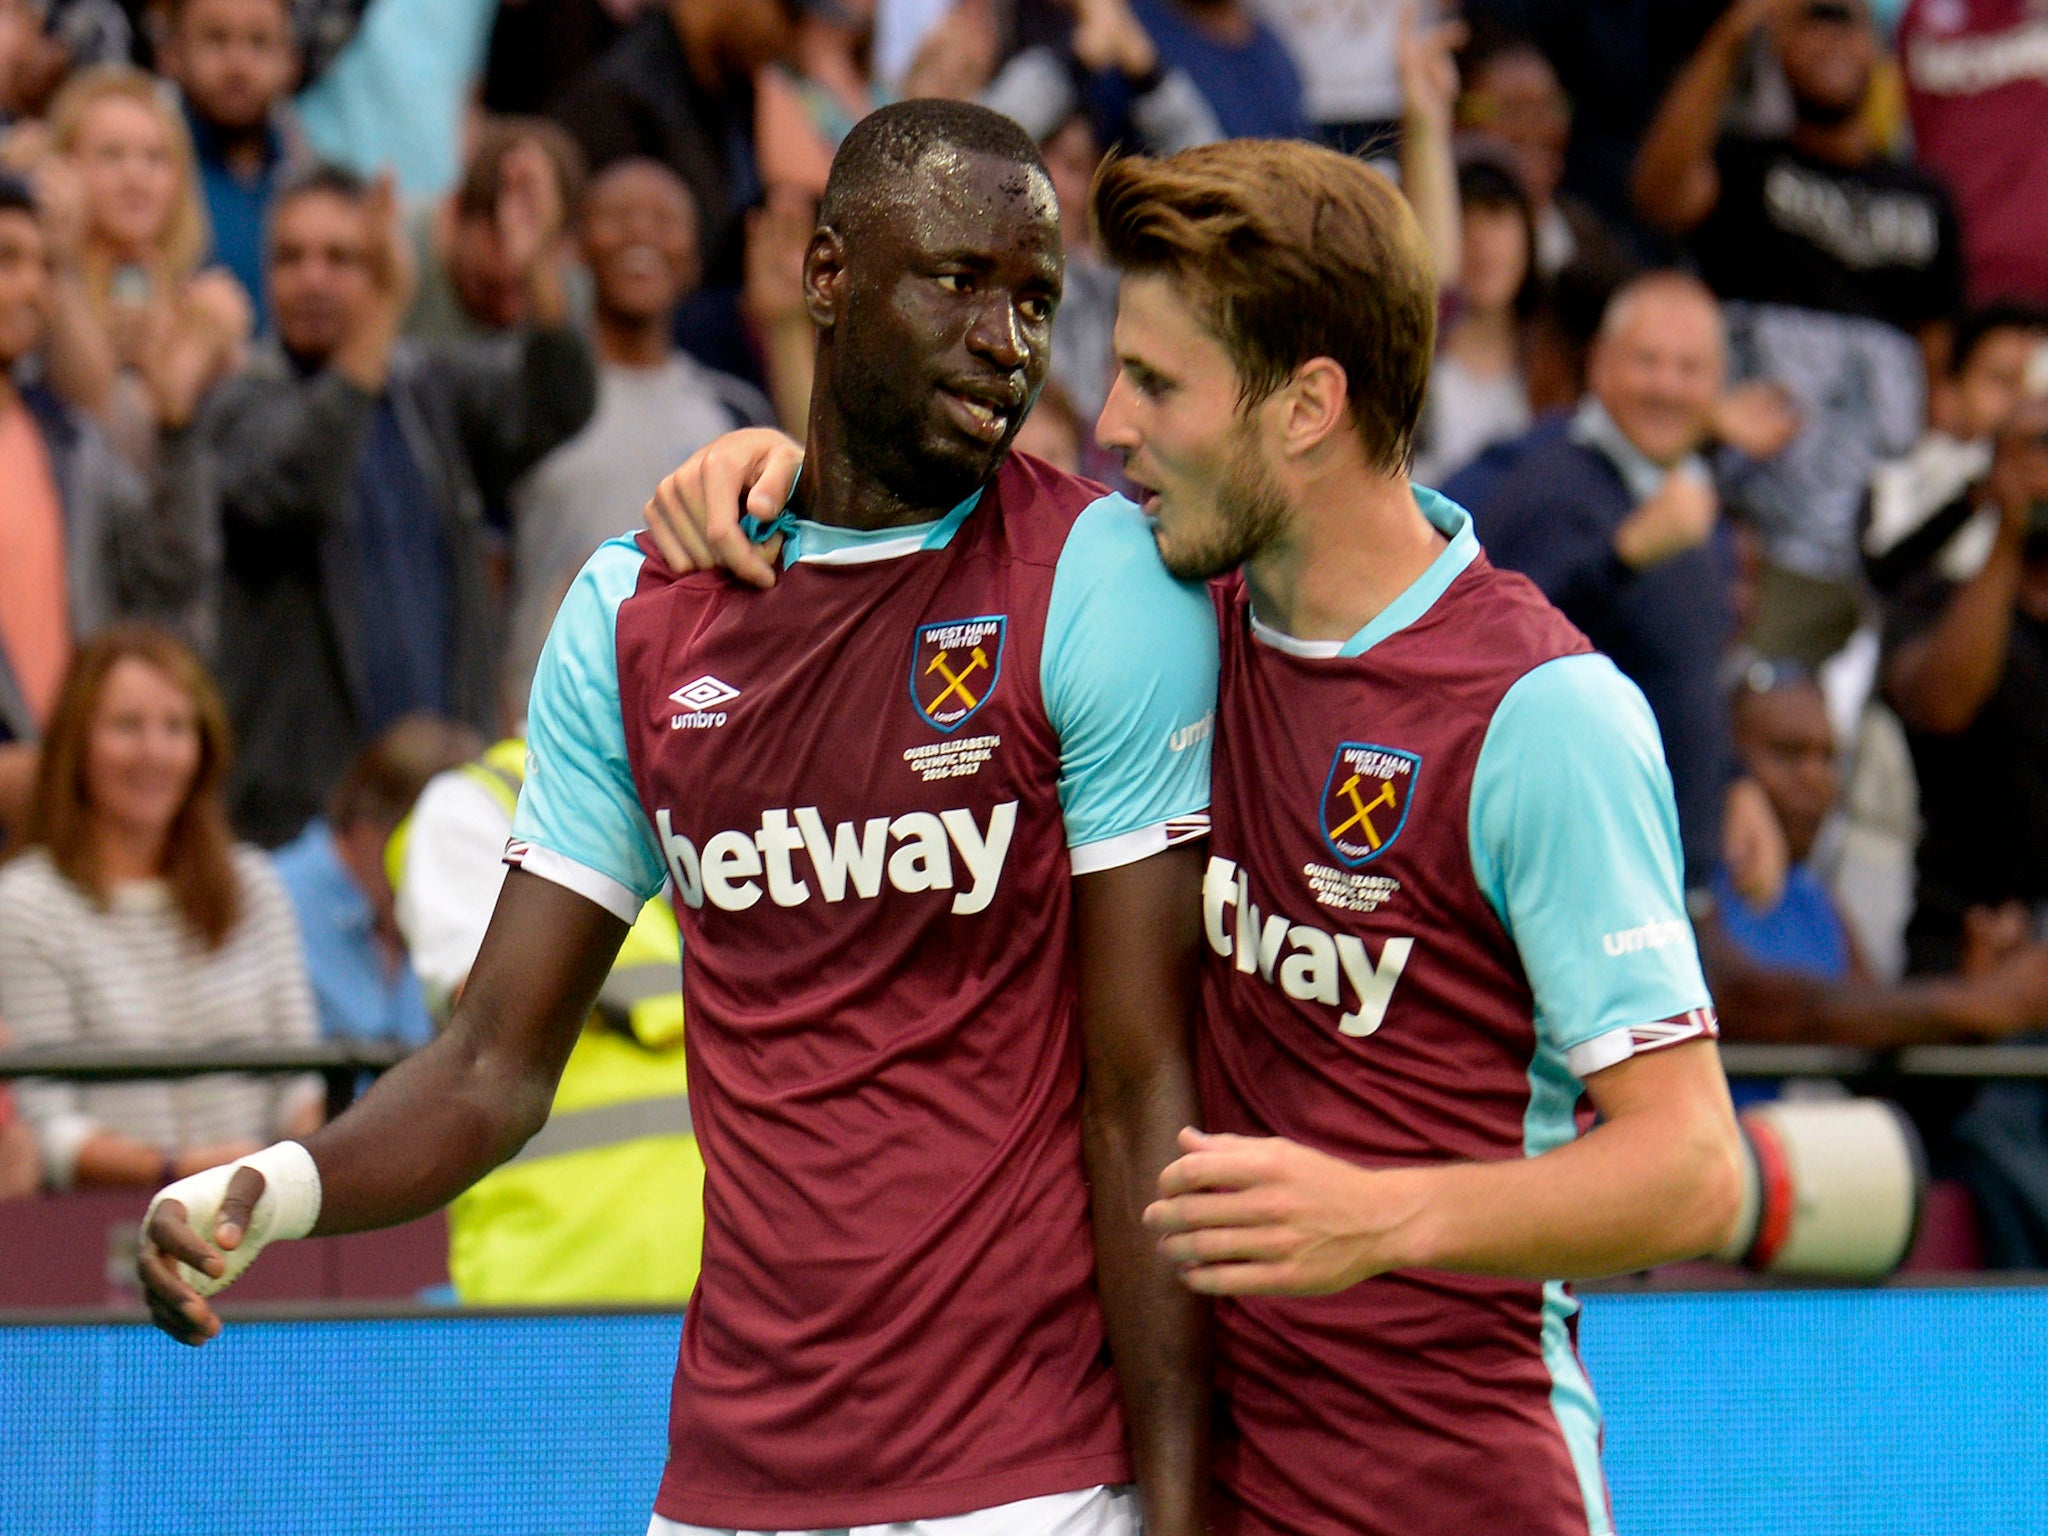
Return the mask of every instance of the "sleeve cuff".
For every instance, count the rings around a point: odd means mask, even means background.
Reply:
[[[1124,834],[1072,847],[1070,851],[1071,870],[1074,875],[1090,874],[1137,862],[1177,845],[1207,836],[1210,829],[1210,814],[1205,810],[1184,816],[1176,817]]]
[[[63,1113],[38,1127],[38,1138],[45,1168],[46,1183],[54,1190],[68,1191],[75,1183],[78,1156],[84,1144],[101,1131],[100,1125],[88,1116],[75,1113]]]
[[[1711,1007],[1700,1007],[1671,1018],[1608,1031],[1569,1049],[1565,1057],[1570,1071],[1582,1081],[1597,1072],[1629,1058],[1696,1039],[1719,1039],[1720,1030],[1716,1013]]]
[[[634,922],[644,904],[628,887],[613,878],[551,850],[516,839],[508,840],[504,856],[505,863],[550,881],[602,907],[627,924]]]

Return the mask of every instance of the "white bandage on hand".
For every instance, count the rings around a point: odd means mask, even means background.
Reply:
[[[235,1170],[247,1165],[263,1175],[264,1189],[251,1212],[238,1248],[223,1252],[225,1270],[217,1279],[179,1261],[179,1274],[199,1295],[211,1298],[247,1270],[264,1246],[274,1240],[305,1237],[312,1229],[321,1205],[321,1184],[317,1168],[308,1150],[297,1141],[281,1141],[233,1163],[222,1164],[171,1183],[156,1194],[143,1221],[145,1232],[160,1203],[176,1199],[185,1209],[187,1225],[204,1241],[212,1245],[221,1207]]]

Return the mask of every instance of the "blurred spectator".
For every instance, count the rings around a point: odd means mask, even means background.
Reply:
[[[1323,142],[1345,154],[1390,155],[1398,141],[1405,100],[1397,68],[1400,29],[1407,15],[1437,9],[1433,0],[1253,0],[1253,8],[1286,44],[1303,82],[1304,105]]]
[[[1534,311],[1541,285],[1533,267],[1534,224],[1532,206],[1515,175],[1502,164],[1473,159],[1458,174],[1462,273],[1449,297],[1453,310],[1441,331],[1418,434],[1413,478],[1427,485],[1443,484],[1488,446],[1523,433],[1531,419],[1527,383],[1522,364],[1523,330]]]
[[[461,171],[462,126],[479,77],[496,0],[378,0],[361,8],[359,24],[328,66],[298,96],[297,113],[308,142],[321,158],[369,176],[391,172],[408,204],[439,197],[454,185]]]
[[[1220,112],[1177,59],[1165,58],[1129,0],[1072,0],[1071,19],[1062,11],[1041,16],[1033,30],[1042,32],[1052,23],[1050,34],[1025,40],[978,95],[982,104],[1012,117],[1043,142],[1079,113],[1084,113],[1097,143],[1128,141],[1150,153],[1163,154],[1223,137]]]
[[[513,1159],[493,1171],[449,1205],[449,1271],[457,1296],[467,1304],[525,1304],[609,1301],[680,1302],[689,1299],[701,1262],[704,1166],[688,1108],[679,936],[673,908],[659,895],[645,906],[627,935],[557,1083],[549,1120]],[[467,980],[507,871],[502,857],[525,772],[525,743],[515,737],[494,744],[479,760],[431,780],[393,844],[398,918],[434,1011],[442,1019]]]
[[[321,806],[349,757],[366,737],[413,710],[450,715],[482,730],[493,723],[496,673],[482,555],[483,506],[502,500],[512,481],[587,421],[595,401],[589,346],[566,325],[563,291],[549,252],[562,220],[543,176],[506,198],[507,257],[525,277],[533,328],[493,341],[422,346],[396,336],[413,291],[409,245],[398,228],[390,183],[368,190],[349,172],[323,167],[280,189],[270,225],[270,296],[277,334],[220,393],[206,423],[218,470],[224,541],[223,682],[243,753],[230,798],[243,834],[272,847],[295,836]]]
[[[212,574],[211,506],[197,434],[183,428],[168,434],[154,470],[147,480],[116,454],[98,428],[42,385],[15,383],[42,343],[52,281],[40,219],[30,189],[12,177],[0,175],[0,744],[32,742],[49,722],[75,639],[119,617],[145,616],[177,622],[189,632],[202,629]],[[18,784],[24,765],[16,748],[7,776]],[[13,821],[0,804],[0,823]]]
[[[745,214],[761,193],[753,143],[755,77],[760,69],[788,56],[792,0],[669,0],[651,7],[617,43],[567,86],[551,111],[579,143],[592,173],[624,157],[650,157],[668,164],[691,189],[699,212],[704,263],[703,290],[679,323],[678,342],[700,359],[725,371],[747,373],[753,366],[739,321],[738,296],[744,273]]]
[[[970,100],[979,98],[995,76],[1002,45],[1001,29],[994,0],[878,0],[874,69],[877,80],[903,100],[923,96]],[[889,49],[891,18],[904,18],[898,41],[907,51],[899,63]]]
[[[226,269],[198,270],[207,242],[207,225],[192,148],[181,116],[149,76],[121,65],[86,71],[67,84],[52,107],[49,156],[34,171],[54,276],[48,376],[59,393],[100,422],[129,462],[146,467],[156,455],[159,434],[189,425],[205,393],[241,363],[252,324],[249,298]]]
[[[1908,457],[1881,465],[1873,478],[1862,542],[1866,571],[1878,592],[1888,595],[1932,568],[1949,580],[1966,581],[1980,570],[1996,538],[2001,514],[1984,496],[1984,481],[1992,466],[1994,438],[2023,400],[2028,367],[2048,338],[2048,306],[2025,305],[2007,301],[1969,311],[1958,321],[1944,371],[1933,383],[1930,398],[1933,426]]]
[[[581,153],[560,125],[544,119],[494,119],[483,122],[461,180],[448,196],[421,210],[408,222],[419,270],[417,293],[405,322],[405,335],[428,341],[480,338],[527,323],[528,285],[525,273],[509,258],[506,220],[520,205],[540,197],[567,211],[577,208],[585,185]],[[573,315],[588,313],[587,277],[574,264],[565,234],[545,258],[557,264]]]
[[[894,98],[872,78],[868,54],[874,22],[875,0],[799,0],[789,59],[768,64],[756,78],[756,141],[760,175],[765,191],[797,193],[814,201],[822,196],[831,162],[840,142],[861,117]]]
[[[1103,155],[1087,115],[1076,113],[1040,143],[1058,204],[1066,259],[1064,292],[1055,314],[1050,377],[1061,385],[1077,410],[1091,423],[1100,413],[1117,369],[1112,339],[1117,307],[1118,275],[1097,253],[1087,211],[1088,189]]]
[[[1540,285],[1537,301],[1524,336],[1524,370],[1532,413],[1538,415],[1555,409],[1575,407],[1585,392],[1588,357],[1602,317],[1614,294],[1640,270],[1634,260],[1618,246],[1605,256],[1582,252]]]
[[[301,62],[301,88],[309,87],[322,77],[355,35],[370,0],[292,0],[296,43]]]
[[[1301,77],[1278,34],[1255,14],[1246,0],[1130,0],[1131,13],[1150,38],[1164,67],[1184,71],[1214,113],[1225,137],[1318,137],[1308,114]]]
[[[1091,439],[1091,423],[1077,411],[1072,400],[1056,379],[1048,379],[1012,444],[1016,451],[1029,453],[1068,473],[1085,473],[1084,455]]]
[[[1818,664],[1841,647],[1861,617],[1856,542],[1858,513],[1876,463],[1909,451],[1921,431],[1925,401],[1922,350],[1937,360],[1962,289],[1957,230],[1947,194],[1927,173],[1882,159],[1863,113],[1880,47],[1862,0],[1737,0],[1673,85],[1641,149],[1634,186],[1642,215],[1667,232],[1693,235],[1703,277],[1727,301],[1735,376],[1776,381],[1787,389],[1804,424],[1785,451],[1767,461],[1727,466],[1725,488],[1759,530],[1763,559],[1750,643],[1761,653]],[[1720,118],[1750,36],[1765,28],[1790,90],[1795,125],[1782,137],[1722,136]]]
[[[306,155],[287,105],[287,96],[299,70],[289,0],[172,0],[158,62],[162,72],[178,86],[197,159],[211,239],[205,256],[230,270],[252,302],[259,331],[267,325],[262,296],[262,245],[269,207],[281,178]]]
[[[323,1034],[332,1039],[375,1041],[418,1047],[431,1039],[432,1027],[419,980],[409,963],[395,917],[385,846],[430,778],[475,757],[485,745],[477,731],[430,715],[401,718],[354,757],[336,787],[324,818],[315,818],[298,838],[277,852],[273,863],[296,911]]]
[[[312,1044],[318,1031],[290,902],[265,856],[231,841],[220,796],[227,755],[227,726],[217,692],[195,656],[167,634],[144,626],[116,626],[83,645],[67,677],[41,758],[26,852],[0,871],[0,1009],[21,1045],[201,1049],[233,1043]],[[276,1137],[307,1135],[323,1118],[320,1080],[217,1075],[173,1081],[87,1085],[33,1079],[18,1086],[21,1111],[35,1129],[50,1183],[57,1188],[113,1184],[145,1187],[250,1153]]]
[[[499,0],[489,39],[480,101],[487,112],[500,115],[532,115],[546,112],[568,81],[610,47],[630,24],[659,0]]]
[[[635,526],[640,508],[661,478],[704,444],[738,426],[773,424],[770,402],[748,383],[705,367],[674,347],[670,339],[674,309],[695,284],[698,259],[696,218],[686,186],[661,163],[640,158],[616,163],[596,177],[582,210],[582,254],[595,280],[594,339],[598,362],[597,406],[587,426],[536,464],[510,491],[514,539],[513,590],[505,685],[512,719],[523,718],[532,673],[562,593],[598,544]]]
[[[1713,481],[1700,455],[1724,377],[1725,353],[1718,306],[1695,279],[1657,272],[1625,286],[1609,305],[1590,360],[1590,393],[1573,414],[1547,419],[1522,438],[1494,449],[1443,489],[1470,510],[1483,545],[1497,565],[1523,572],[1641,688],[1658,722],[1672,775],[1689,888],[1703,886],[1720,857],[1724,802],[1734,771],[1718,674],[1732,634],[1731,561]]]
[[[1999,1038],[2048,1023],[2048,944],[2023,944],[1972,975],[1887,984],[1875,977],[1810,860],[1824,824],[1837,808],[1835,745],[1825,697],[1813,675],[1797,664],[1757,660],[1742,669],[1732,709],[1734,740],[1744,768],[1762,788],[1784,829],[1792,866],[1781,900],[1762,909],[1737,892],[1724,873],[1716,873],[1712,911],[1700,922],[1701,954],[1728,1038],[1749,1041],[1844,1044],[1881,1049],[1919,1043]]]
[[[1919,851],[1915,907],[1907,932],[1909,967],[1919,973],[1955,972],[1967,957],[1972,909],[2007,910],[2006,923],[2039,933],[2048,891],[2048,615],[2048,398],[2025,401],[2001,428],[1980,495],[1997,512],[1997,525],[1980,567],[1966,575],[1937,561],[1902,586],[1890,608],[1885,639],[1884,692],[1906,726],[1919,788],[1924,831]]]
[[[1562,188],[1573,119],[1572,106],[1548,58],[1527,38],[1493,30],[1477,37],[1463,59],[1464,89],[1457,103],[1457,125],[1461,139],[1494,146],[1511,157],[1532,207],[1535,227],[1534,268],[1548,279],[1576,261],[1612,267],[1626,260],[1626,248],[1590,203]]]
[[[2048,18],[2039,7],[2010,0],[1916,0],[1900,17],[1896,45],[1902,63],[1915,145],[1922,162],[1946,179],[1961,212],[1970,292],[1978,302],[2002,296],[2022,296],[2048,302],[2048,135]]]
[[[0,1200],[20,1197],[37,1192],[43,1181],[41,1158],[33,1130],[18,1114],[11,1091],[6,1085],[0,1083]],[[0,1024],[0,1049],[5,1049],[11,1042],[11,1036],[4,1026]]]

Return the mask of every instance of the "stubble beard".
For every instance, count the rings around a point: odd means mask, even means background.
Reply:
[[[1214,526],[1206,539],[1160,542],[1160,556],[1170,574],[1183,581],[1208,581],[1238,568],[1282,535],[1290,519],[1286,500],[1267,467],[1260,460],[1250,433],[1240,430],[1216,485]]]

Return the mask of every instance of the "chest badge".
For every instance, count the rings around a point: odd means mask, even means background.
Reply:
[[[909,679],[912,701],[922,719],[940,731],[951,733],[977,712],[995,691],[1000,675],[1007,616],[985,616],[923,625],[916,632]]]
[[[1392,846],[1405,824],[1421,759],[1414,754],[1378,745],[1346,742],[1337,748],[1322,798],[1321,815],[1326,844],[1341,863],[1354,868],[1371,861]]]

